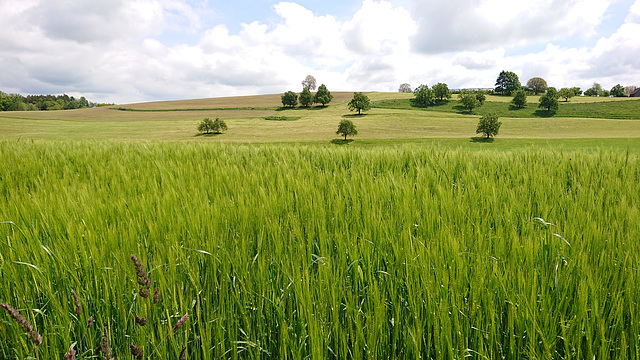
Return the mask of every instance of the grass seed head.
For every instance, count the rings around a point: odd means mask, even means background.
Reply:
[[[175,332],[180,329],[180,328],[186,321],[188,317],[188,313],[184,313],[186,314],[179,320],[173,328],[173,332]]]
[[[143,326],[145,326],[147,323],[147,319],[142,317],[140,317],[137,315],[135,315],[135,321],[138,325]]]
[[[179,356],[179,360],[186,360],[186,347],[183,347],[181,351]]]
[[[76,360],[75,354],[76,356],[76,352],[73,348],[73,344],[72,346],[70,346],[68,353],[64,355],[64,358],[67,360]]]
[[[144,298],[148,298],[149,294],[149,291],[144,288],[141,288],[139,292],[139,295]]]
[[[102,342],[102,343],[99,347],[99,348],[103,355],[103,360],[113,360],[112,353],[109,344],[109,340],[107,327],[106,326],[103,328],[104,334]]]
[[[134,358],[139,360],[144,358],[144,350],[140,347],[133,344],[130,344],[130,348],[132,356],[134,356]]]
[[[2,303],[0,307],[4,308],[9,314],[11,318],[13,318],[20,326],[22,330],[29,333],[28,338],[37,346],[41,346],[43,339],[40,334],[33,330],[33,325],[26,320],[23,315],[16,310],[8,304]]]
[[[71,290],[71,293],[73,297],[74,301],[74,307],[75,305],[74,313],[79,317],[81,314],[81,306],[78,295],[77,294],[75,291]]]
[[[157,288],[155,288],[155,290],[153,294],[153,301],[156,305],[159,301],[159,296],[160,298],[159,289]]]
[[[94,320],[93,317],[94,316],[92,316],[88,318],[87,323],[87,328],[91,328]]]

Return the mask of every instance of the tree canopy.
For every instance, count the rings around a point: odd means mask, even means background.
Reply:
[[[314,97],[313,95],[308,88],[303,88],[303,89],[299,97],[299,101],[302,106],[307,107],[308,107],[313,104]]]
[[[499,75],[496,81],[496,85],[495,92],[500,93],[504,95],[511,95],[514,91],[518,90],[521,86],[518,76],[513,72],[503,70]]]
[[[538,77],[534,77],[527,81],[527,88],[533,91],[536,95],[540,93],[544,93],[547,89],[548,87],[547,82],[542,78]]]
[[[204,118],[198,127],[198,131],[207,134],[211,133],[212,131],[217,134],[227,130],[227,126],[225,122],[221,119],[217,118],[213,120],[209,118]]]
[[[611,89],[610,94],[611,96],[618,97],[623,97],[627,96],[625,93],[624,87],[622,85],[618,84]]]
[[[547,111],[557,111],[559,107],[558,97],[558,93],[556,89],[551,86],[544,95],[540,97],[539,102],[539,107],[547,108]]]
[[[426,107],[430,106],[435,105],[436,101],[434,91],[430,89],[428,85],[423,84],[416,88],[414,91],[415,102],[417,106],[422,107]]]
[[[527,104],[527,94],[525,90],[524,89],[520,89],[515,92],[514,98],[512,99],[512,103],[518,108],[522,108],[526,106]]]
[[[476,134],[483,133],[486,137],[488,139],[493,136],[498,135],[499,129],[502,123],[498,121],[498,115],[494,113],[483,115],[480,119],[476,130]]]
[[[294,107],[297,105],[298,101],[298,96],[295,92],[291,91],[286,91],[281,97],[281,99],[283,106],[288,107]]]
[[[461,93],[460,96],[459,101],[462,106],[467,109],[469,113],[472,113],[474,108],[476,108],[482,105],[479,99],[478,98],[478,94],[474,92],[468,91]]]
[[[587,89],[584,93],[585,96],[601,96],[603,92],[602,86],[598,83],[594,83],[591,88]]]
[[[358,134],[357,130],[355,126],[351,120],[342,120],[339,125],[339,127],[336,133],[344,136],[345,141],[347,140],[347,136],[353,136]]]
[[[370,109],[371,107],[369,98],[361,92],[355,92],[353,98],[348,104],[348,106],[349,110],[353,111],[357,110],[359,115],[360,113],[361,115],[361,111],[365,111]]]
[[[410,84],[406,83],[404,83],[400,85],[398,91],[401,92],[408,93],[412,92],[412,90]]]
[[[443,83],[438,83],[432,87],[434,94],[435,98],[439,99],[440,101],[444,101],[444,99],[448,99],[451,98],[451,93],[449,89],[447,84]]]
[[[321,84],[316,93],[314,98],[314,102],[322,104],[324,106],[326,106],[326,104],[330,103],[333,98],[333,95],[332,95],[324,84]]]
[[[307,75],[305,79],[302,81],[302,85],[304,89],[308,89],[308,90],[312,91],[316,89],[316,79],[311,75]]]
[[[567,88],[563,88],[559,90],[558,95],[559,98],[564,98],[566,103],[568,100],[574,96],[575,96],[574,90],[572,89]]]

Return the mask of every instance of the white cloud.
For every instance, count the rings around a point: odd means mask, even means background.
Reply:
[[[636,23],[640,22],[640,0],[636,0],[634,4],[630,7],[628,16],[627,17],[625,21],[627,23]]]
[[[418,23],[418,31],[413,40],[417,50],[424,53],[442,53],[454,51],[485,50],[498,46],[509,46],[534,42],[566,38],[573,35],[589,36],[594,34],[596,26],[601,22],[611,0],[548,0],[544,1],[524,0],[459,0],[454,3],[435,0],[423,1],[415,0],[414,15]]]

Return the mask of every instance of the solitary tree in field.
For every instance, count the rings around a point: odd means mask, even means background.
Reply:
[[[357,110],[359,115],[361,114],[361,111],[366,111],[370,109],[371,107],[369,98],[361,92],[355,92],[354,95],[353,99],[348,103],[348,106],[349,110],[353,111]]]
[[[522,108],[526,106],[527,104],[527,95],[525,89],[521,89],[516,91],[513,99],[512,102],[517,108]]]
[[[496,86],[495,91],[504,95],[511,95],[514,91],[518,90],[521,86],[518,76],[514,72],[506,71],[501,71],[496,81]]]
[[[302,82],[303,88],[307,89],[311,91],[315,90],[316,88],[316,79],[311,75],[307,75],[307,76]]]
[[[443,83],[438,83],[432,87],[434,94],[435,98],[439,99],[441,102],[445,99],[447,99],[451,98],[451,93],[449,89],[447,84]]]
[[[473,109],[478,107],[481,106],[480,101],[479,101],[476,93],[470,91],[466,91],[460,94],[459,103],[471,113],[472,113]]]
[[[301,105],[305,107],[310,107],[308,106],[312,105],[314,99],[313,95],[308,88],[304,88],[301,93],[299,97],[299,101]]]
[[[536,77],[529,79],[526,86],[534,92],[536,96],[539,93],[543,93],[547,90],[548,86],[546,81],[543,79],[539,77]]]
[[[583,92],[580,87],[572,87],[571,89],[573,92],[575,97],[576,96],[580,96],[584,93]]]
[[[281,97],[281,99],[283,106],[294,107],[297,105],[298,101],[298,96],[295,92],[291,91],[286,91]]]
[[[566,88],[562,88],[558,93],[558,97],[560,98],[564,98],[566,103],[568,100],[574,96],[575,96],[574,90],[572,89]]]
[[[332,95],[324,84],[322,84],[318,89],[318,90],[315,95],[314,100],[315,103],[320,103],[324,106],[325,106],[333,99],[333,95]]]
[[[412,92],[412,90],[410,84],[406,83],[402,83],[404,84],[401,84],[398,90],[400,92],[408,93]]]
[[[204,118],[198,127],[198,131],[207,134],[211,133],[212,131],[217,134],[227,130],[227,126],[225,122],[221,119],[217,118],[213,120],[209,118]]]
[[[339,125],[339,127],[336,133],[336,134],[340,134],[344,136],[346,142],[348,136],[353,136],[358,134],[357,130],[355,126],[352,121],[348,120],[342,120]]]
[[[498,121],[498,117],[496,113],[491,113],[481,117],[476,130],[476,134],[483,133],[488,140],[492,136],[498,135],[498,132],[501,125],[501,122]]]
[[[551,86],[547,91],[545,95],[541,96],[539,100],[539,107],[547,108],[547,111],[557,111],[559,107],[558,97],[558,93],[556,89]]]

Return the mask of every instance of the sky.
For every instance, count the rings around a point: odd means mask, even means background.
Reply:
[[[532,77],[543,77],[550,86],[587,88],[597,81],[607,90],[617,84],[640,86],[640,0],[301,0],[295,1],[241,0],[0,0],[0,92],[24,94],[64,94],[87,97],[92,102],[123,103],[279,93],[302,90],[301,82],[309,74],[332,91],[397,91],[400,84],[409,83],[413,87],[444,82],[451,88],[492,88],[501,70],[516,72],[523,84]]]

